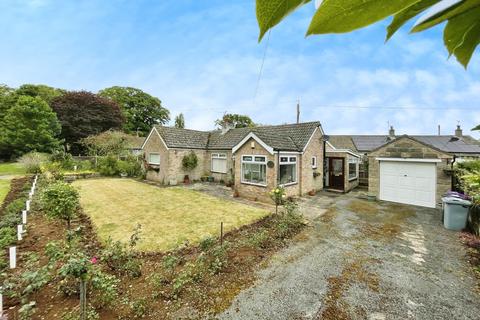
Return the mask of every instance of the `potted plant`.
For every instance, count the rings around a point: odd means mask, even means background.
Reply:
[[[191,172],[192,171],[197,167],[198,163],[198,158],[196,154],[192,151],[187,155],[184,156],[182,160],[182,165],[183,169],[187,172]],[[190,178],[188,174],[187,173],[184,177],[184,181],[185,185],[190,183]]]

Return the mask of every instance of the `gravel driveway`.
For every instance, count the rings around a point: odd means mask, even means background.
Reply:
[[[302,200],[301,210],[310,222],[308,230],[293,244],[275,256],[268,267],[258,272],[258,279],[255,285],[239,294],[229,309],[218,317],[221,319],[378,319],[480,319],[480,300],[475,288],[475,280],[467,264],[464,249],[458,240],[458,234],[442,227],[438,210],[387,203],[377,203],[359,199],[355,193],[346,195],[335,195],[323,194]]]

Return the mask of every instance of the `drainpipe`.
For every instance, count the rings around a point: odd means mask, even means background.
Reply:
[[[456,155],[453,155],[453,160],[451,164],[452,175],[451,180],[451,190],[456,191],[458,190],[454,190],[455,184],[455,179],[454,164],[456,160]]]

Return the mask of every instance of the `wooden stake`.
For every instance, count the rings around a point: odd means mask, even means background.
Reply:
[[[24,238],[22,236],[23,232],[23,225],[21,224],[19,225],[17,225],[17,240],[20,241]]]
[[[23,224],[27,224],[27,212],[26,210],[22,210],[22,222]]]
[[[0,319],[3,315],[3,296],[1,292],[0,295]]]
[[[9,248],[9,253],[10,265],[10,269],[12,269],[16,268],[16,247],[14,246]]]
[[[221,222],[221,231],[220,238],[221,246],[223,246],[223,222]]]

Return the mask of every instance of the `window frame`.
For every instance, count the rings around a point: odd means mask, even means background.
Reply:
[[[211,154],[211,172],[213,173],[226,174],[228,171],[228,166],[227,153],[217,152]],[[225,168],[225,172],[215,171],[213,169],[213,161],[214,159],[221,160],[225,160],[226,164]]]
[[[279,154],[279,159],[278,163],[279,163],[278,173],[278,177],[279,185],[285,187],[287,187],[293,185],[298,184],[299,176],[298,178],[299,173],[298,172],[298,157],[297,155],[285,154]],[[280,183],[281,179],[281,166],[283,165],[295,165],[295,181],[287,183],[282,184]],[[287,158],[287,161],[282,162],[282,158]],[[296,159],[293,162],[292,159]]]
[[[149,165],[153,165],[160,166],[161,162],[161,157],[160,153],[152,152],[148,154],[148,163]],[[159,160],[158,163],[151,162],[151,155],[157,155]]]
[[[317,161],[317,156],[312,156],[311,161],[311,165],[312,169],[316,169],[318,168]]]
[[[355,157],[348,157],[348,181],[352,181],[358,179],[359,177],[359,159]],[[355,164],[355,176],[351,176],[350,170],[350,166],[351,164]]]
[[[248,154],[250,155],[242,155],[241,158],[241,183],[244,184],[253,185],[255,186],[266,187],[268,183],[267,178],[267,163],[268,161],[267,156],[263,155],[252,155]],[[256,183],[244,180],[244,168],[243,164],[245,163],[250,164],[255,164],[264,165],[265,167],[265,182],[263,183]],[[254,158],[258,158],[261,157],[265,160],[263,161],[255,161],[257,160]],[[245,157],[251,157],[251,160],[244,160]]]

